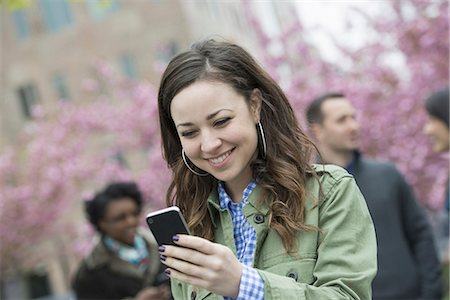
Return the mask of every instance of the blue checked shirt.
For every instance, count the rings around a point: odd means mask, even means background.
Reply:
[[[223,183],[219,182],[218,189],[219,199],[221,208],[226,208],[232,217],[234,238],[238,260],[242,263],[243,267],[237,300],[251,299],[260,300],[264,299],[264,281],[256,270],[252,268],[254,255],[256,247],[256,231],[246,219],[242,211],[243,207],[248,203],[248,198],[249,196],[256,186],[256,181],[254,180],[244,189],[243,196],[241,203],[234,203],[227,194],[224,188]],[[224,299],[230,299],[232,298],[226,297]]]

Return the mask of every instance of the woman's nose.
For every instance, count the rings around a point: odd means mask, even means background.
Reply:
[[[127,224],[131,226],[136,226],[139,222],[139,215],[133,214],[129,214],[128,216],[127,214],[126,220]]]
[[[207,152],[212,152],[218,148],[221,144],[221,139],[214,134],[210,133],[205,133],[202,135],[201,146],[201,151],[204,152],[209,153]]]

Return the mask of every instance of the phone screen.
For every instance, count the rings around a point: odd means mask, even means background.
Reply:
[[[172,237],[177,234],[190,234],[186,223],[178,207],[174,206],[153,212],[147,215],[146,220],[149,227],[156,240],[159,245],[173,245],[174,243]]]

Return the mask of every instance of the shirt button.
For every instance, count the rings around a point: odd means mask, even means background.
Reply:
[[[296,282],[298,278],[298,273],[296,272],[290,271],[292,272],[288,272],[287,275],[287,277],[294,279]]]
[[[256,214],[253,219],[256,224],[260,224],[264,223],[265,217],[261,214]]]
[[[192,291],[191,294],[191,300],[195,300],[195,299],[197,295],[198,294],[194,291]]]

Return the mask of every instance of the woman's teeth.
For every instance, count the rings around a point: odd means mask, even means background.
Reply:
[[[210,159],[211,162],[215,164],[221,163],[222,162],[230,155],[231,151],[229,151],[224,154],[216,158]]]

